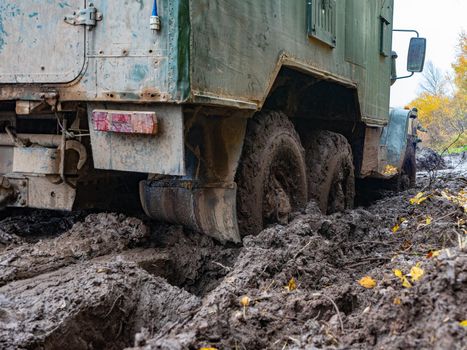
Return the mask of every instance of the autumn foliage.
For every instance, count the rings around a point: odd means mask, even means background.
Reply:
[[[419,119],[421,124],[429,131],[425,134],[420,135],[423,141],[425,146],[431,147],[439,151],[443,151],[449,148],[461,147],[467,145],[467,35],[465,32],[460,35],[457,56],[455,61],[452,65],[454,73],[454,77],[443,77],[433,65],[429,63],[424,74],[425,81],[421,85],[422,91],[418,97],[410,103],[410,106],[418,108],[419,112]],[[451,92],[445,86],[452,85]]]

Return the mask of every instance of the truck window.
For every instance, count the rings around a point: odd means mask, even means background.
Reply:
[[[307,0],[307,25],[308,35],[325,43],[332,47],[336,46],[336,0]]]

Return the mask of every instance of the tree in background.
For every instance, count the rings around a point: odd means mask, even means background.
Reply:
[[[463,32],[460,36],[456,60],[452,65],[454,72],[454,78],[446,77],[432,62],[428,62],[424,74],[424,78],[420,86],[421,92],[417,98],[411,102],[410,106],[418,108],[419,112],[419,119],[423,126],[429,130],[427,134],[421,136],[426,145],[439,151],[443,151],[448,147],[453,148],[467,145],[467,35]],[[453,87],[452,91],[448,92],[447,86],[450,81]]]
[[[420,84],[420,88],[422,92],[427,93],[434,96],[441,96],[446,94],[446,86],[448,82],[447,78],[443,75],[442,71],[438,68],[430,61],[428,61],[424,70],[423,76],[423,80]]]
[[[467,35],[464,31],[460,36],[457,59],[452,66],[454,70],[454,81],[455,89],[452,106],[452,118],[451,122],[454,129],[461,134],[459,140],[458,145],[463,146],[467,145]]]

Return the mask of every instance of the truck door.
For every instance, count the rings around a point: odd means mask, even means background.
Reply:
[[[0,0],[0,83],[66,83],[78,78],[85,65],[85,37],[90,27],[81,23],[88,15],[89,19],[93,14],[85,10],[86,0]]]

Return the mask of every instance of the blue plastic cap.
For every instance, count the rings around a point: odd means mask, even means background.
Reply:
[[[152,16],[158,16],[157,1],[158,0],[154,0],[153,10],[152,12]]]

